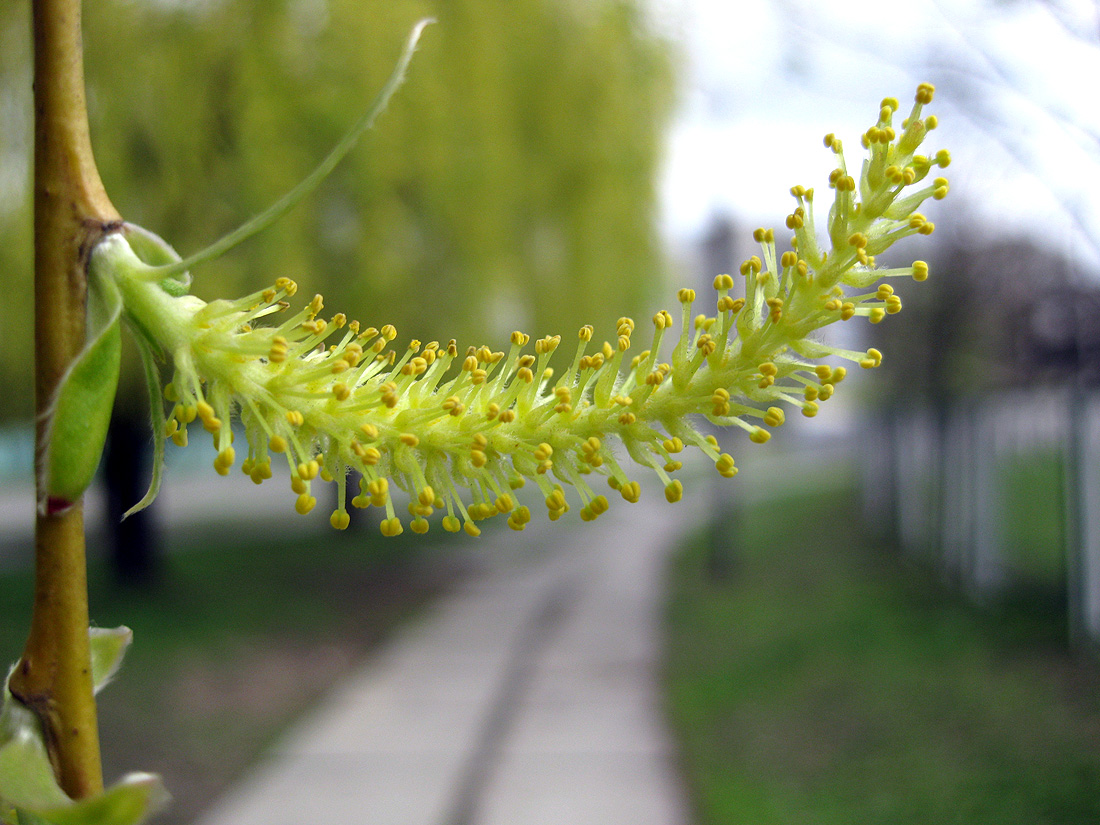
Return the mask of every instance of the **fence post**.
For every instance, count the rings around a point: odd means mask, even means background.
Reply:
[[[969,584],[979,601],[993,594],[1003,586],[1005,577],[999,525],[998,462],[997,411],[983,406],[975,406],[973,413],[974,450],[973,455],[973,537],[968,576]]]
[[[1067,586],[1070,636],[1073,643],[1100,644],[1100,511],[1100,456],[1094,445],[1100,436],[1094,400],[1081,390],[1075,389],[1069,397],[1069,429],[1066,454]]]

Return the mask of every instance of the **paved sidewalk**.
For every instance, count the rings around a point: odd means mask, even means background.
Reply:
[[[650,499],[630,507],[621,501],[595,523],[572,529],[546,524],[519,537],[507,530],[482,539],[483,569],[370,658],[362,670],[336,687],[326,704],[302,721],[252,774],[220,800],[200,825],[667,825],[685,825],[690,818],[664,722],[655,677],[659,647],[661,580],[667,553],[696,513],[690,498],[674,506]]]

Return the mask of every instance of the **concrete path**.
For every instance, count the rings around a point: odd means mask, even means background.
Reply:
[[[272,750],[267,761],[215,805],[200,825],[686,825],[690,817],[664,722],[656,680],[662,575],[667,554],[699,509],[688,499],[674,506],[650,499],[630,507],[621,501],[595,523],[571,529],[545,523],[520,536],[503,530],[481,540],[482,570],[369,659],[362,670],[335,688],[329,700]]]

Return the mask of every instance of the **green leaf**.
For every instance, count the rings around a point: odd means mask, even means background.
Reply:
[[[127,776],[100,795],[56,808],[41,809],[32,811],[52,825],[137,825],[165,806],[170,798],[159,777],[145,773],[134,773]]]
[[[102,272],[94,255],[89,269],[87,330],[85,346],[62,377],[48,415],[45,453],[39,466],[41,499],[38,507],[44,513],[64,511],[77,501],[92,481],[104,447],[120,370],[121,346],[120,318],[122,305],[120,293],[110,274]]]
[[[71,802],[58,785],[42,740],[38,732],[37,721],[28,713],[28,725],[22,728],[0,748],[0,800],[3,804],[18,808],[37,809],[65,805]]]
[[[132,773],[99,795],[77,801],[71,800],[58,785],[51,766],[38,721],[32,713],[13,697],[5,682],[0,713],[0,821],[33,825],[138,825],[166,804],[170,797],[158,776],[145,773]],[[91,633],[93,678],[97,689],[103,686],[117,670],[132,635],[127,628],[104,630],[92,628]]]
[[[89,628],[92,673],[94,689],[97,693],[114,677],[133,638],[132,630],[124,626],[111,629],[103,628]]]

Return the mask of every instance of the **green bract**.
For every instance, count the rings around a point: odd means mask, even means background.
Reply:
[[[110,272],[97,265],[100,259],[94,256],[88,272],[88,293],[87,334],[85,346],[62,377],[50,409],[45,440],[45,451],[39,462],[39,509],[43,512],[61,512],[77,501],[91,482],[99,462],[105,442],[119,376],[121,351],[120,314],[122,305],[117,285]]]

